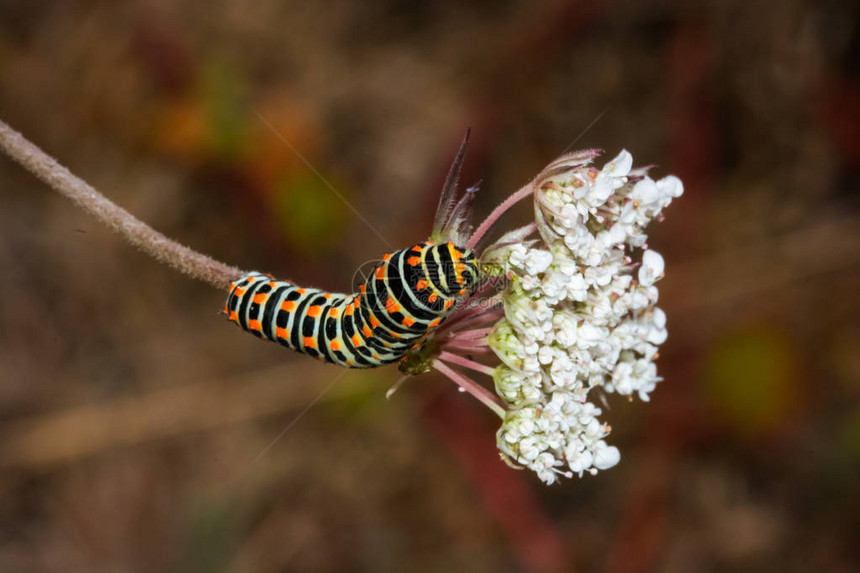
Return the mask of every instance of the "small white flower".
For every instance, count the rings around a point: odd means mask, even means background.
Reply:
[[[675,176],[671,175],[657,181],[657,186],[663,196],[670,198],[676,198],[681,196],[684,190],[682,181]]]
[[[590,322],[585,322],[580,325],[578,329],[577,346],[580,348],[588,348],[596,344],[607,337],[608,333],[604,328],[597,326]]]
[[[592,452],[584,448],[584,446],[581,442],[572,444],[567,450],[565,454],[569,466],[572,471],[580,475],[589,468],[590,468],[594,460],[594,456]]]
[[[640,284],[647,286],[651,285],[663,276],[664,268],[664,258],[658,253],[650,249],[644,252],[642,259],[642,265],[639,269],[638,273],[638,277]]]
[[[633,208],[639,212],[641,217],[647,214],[655,213],[662,208],[661,201],[662,195],[657,185],[651,178],[646,176],[643,179],[636,183],[630,195]]]
[[[596,446],[594,453],[594,466],[600,470],[606,470],[618,464],[620,460],[620,452],[616,446],[609,446],[601,439]]]
[[[649,316],[639,323],[643,329],[643,337],[650,343],[654,345],[660,345],[667,339],[668,333],[666,327],[666,317],[665,313],[662,309],[655,307],[651,312]]]
[[[576,318],[572,313],[565,311],[559,311],[553,317],[552,321],[555,328],[555,341],[564,348],[568,348],[574,345],[577,339],[577,335],[578,327]]]
[[[552,254],[548,251],[540,249],[531,249],[528,253],[525,259],[525,270],[528,275],[536,275],[544,272],[549,267],[553,260]]]
[[[627,176],[632,168],[633,164],[633,159],[631,154],[626,150],[622,150],[618,155],[607,163],[602,169],[602,173],[612,177],[623,178]]]
[[[546,345],[541,347],[538,353],[538,360],[541,365],[547,365],[552,363],[555,353],[552,346]]]

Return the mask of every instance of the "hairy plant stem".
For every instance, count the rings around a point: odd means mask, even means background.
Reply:
[[[0,119],[0,148],[32,174],[117,233],[131,244],[162,263],[166,264],[193,278],[203,281],[221,290],[227,289],[231,281],[244,275],[245,271],[222,263],[182,245],[164,236],[113,203],[84,181],[74,175],[66,168],[6,124]]]
[[[493,210],[490,214],[480,225],[468,240],[466,247],[473,250],[478,243],[500,217],[518,202],[533,194],[534,190],[534,180],[515,192]]]

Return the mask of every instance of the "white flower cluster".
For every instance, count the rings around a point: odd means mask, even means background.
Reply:
[[[503,363],[494,374],[496,390],[508,408],[505,419],[497,435],[498,448],[508,463],[533,469],[544,482],[551,483],[560,475],[591,473],[614,466],[620,459],[619,450],[605,442],[610,427],[597,421],[602,411],[587,399],[590,391],[596,388],[628,396],[636,394],[646,402],[659,379],[654,362],[658,346],[667,338],[665,313],[655,306],[659,293],[654,283],[663,276],[664,258],[652,250],[644,250],[639,264],[632,259],[633,250],[647,249],[645,227],[653,218],[661,218],[661,210],[684,191],[680,180],[672,175],[656,182],[646,175],[646,169],[632,170],[632,156],[625,150],[599,170],[589,165],[598,152],[588,151],[562,157],[542,171],[535,183],[536,225],[542,241],[504,243],[486,253],[483,261],[502,265],[510,280],[503,297],[506,316],[495,327],[488,342]]]

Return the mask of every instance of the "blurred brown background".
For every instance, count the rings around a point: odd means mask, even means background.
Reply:
[[[341,371],[242,334],[219,315],[224,295],[177,274],[131,249],[3,156],[0,162],[0,572],[561,571],[856,571],[860,563],[860,207],[857,170],[860,157],[860,41],[857,3],[846,1],[434,2],[52,1],[0,0],[0,116],[112,199],[159,230],[221,260],[336,291],[350,290],[355,269],[388,248],[257,116],[262,116],[395,247],[425,238],[445,170],[467,125],[474,129],[465,183],[484,179],[478,212],[485,213],[567,147],[629,148],[637,162],[682,177],[687,191],[652,231],[650,242],[668,261],[660,296],[671,325],[658,367],[665,378],[649,404],[615,400],[606,414],[623,463],[596,478],[575,479],[550,487],[497,461],[493,415],[440,377],[418,377],[386,401],[397,370]],[[504,220],[506,226],[529,219],[523,205]],[[268,447],[308,405],[307,414]]]

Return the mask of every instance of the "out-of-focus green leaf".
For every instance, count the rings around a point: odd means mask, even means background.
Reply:
[[[787,421],[799,404],[799,367],[796,351],[784,332],[773,326],[760,324],[729,333],[716,343],[708,359],[705,376],[705,398],[718,418],[737,434],[750,437],[771,432]]]
[[[217,503],[207,503],[193,507],[187,520],[186,529],[189,539],[187,545],[188,571],[214,573],[226,571],[229,561],[228,556],[232,550],[231,543],[235,525],[232,514],[225,505]]]
[[[287,174],[276,186],[272,198],[272,212],[288,241],[303,252],[322,253],[341,241],[341,234],[347,219],[346,207],[342,200],[318,177],[311,172]]]
[[[247,113],[247,105],[243,102],[244,91],[242,78],[229,67],[218,61],[210,61],[204,68],[201,90],[208,114],[212,150],[216,157],[225,160],[238,160],[245,149],[248,139],[250,118]]]

